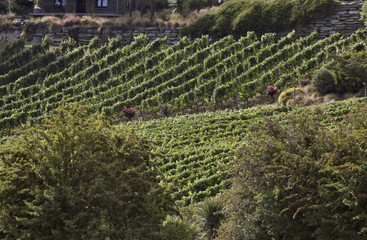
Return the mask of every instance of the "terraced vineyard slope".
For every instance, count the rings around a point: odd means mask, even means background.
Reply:
[[[231,35],[211,44],[207,35],[192,42],[185,37],[175,46],[167,46],[165,37],[148,44],[147,36],[139,35],[131,45],[122,47],[122,38],[111,39],[107,45],[99,46],[98,39],[94,39],[87,45],[77,47],[71,40],[63,43],[55,49],[49,49],[49,39],[45,39],[41,44],[25,49],[21,41],[7,44],[6,49],[13,49],[14,54],[0,59],[0,131],[17,127],[29,120],[37,121],[52,110],[58,107],[60,100],[90,104],[92,111],[100,111],[109,116],[120,116],[123,106],[131,107],[148,112],[156,111],[160,104],[167,103],[173,108],[184,110],[208,101],[215,105],[224,103],[234,96],[248,99],[262,93],[267,85],[273,85],[279,90],[293,85],[299,78],[309,74],[324,65],[333,64],[326,57],[327,53],[341,53],[346,50],[360,49],[365,47],[365,37],[361,30],[344,39],[338,33],[320,41],[316,32],[298,40],[293,32],[276,42],[272,33],[263,35],[259,40],[252,31],[237,41]]]

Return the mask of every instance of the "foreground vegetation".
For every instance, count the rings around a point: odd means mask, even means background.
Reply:
[[[339,111],[329,105],[307,109],[298,109],[297,113],[274,117],[259,124],[254,124],[247,134],[243,146],[237,153],[236,160],[231,167],[231,189],[225,192],[227,219],[221,230],[219,239],[366,239],[366,224],[367,196],[366,182],[367,178],[366,151],[366,130],[367,110],[363,103],[355,105],[350,103],[338,103]]]
[[[71,39],[55,48],[50,48],[50,39],[45,38],[41,44],[25,47],[24,39],[0,46],[0,130],[2,134],[0,146],[0,237],[6,239],[23,238],[74,239],[199,239],[203,237],[225,239],[366,239],[366,147],[366,98],[359,98],[319,105],[302,107],[350,92],[354,93],[367,86],[365,81],[367,61],[365,36],[363,31],[357,31],[347,39],[335,34],[320,41],[316,33],[296,40],[294,32],[276,42],[274,34],[265,34],[259,39],[252,31],[237,41],[230,35],[213,44],[205,35],[192,43],[185,37],[175,46],[166,46],[166,39],[158,39],[150,44],[142,34],[129,46],[121,47],[121,38],[111,39],[107,45],[99,46],[97,37],[86,46],[77,46]],[[247,102],[265,94],[274,100],[279,90],[279,103],[256,108],[238,109]],[[311,76],[314,97],[306,96],[309,88],[293,87],[308,82]],[[171,112],[180,112],[180,116],[170,117]],[[221,105],[229,107],[224,111],[217,111]],[[121,109],[130,120],[122,119]],[[185,115],[188,111],[201,113]],[[160,116],[155,120],[148,120],[153,116]]]
[[[149,143],[131,133],[126,134],[126,129],[112,126],[100,115],[89,115],[86,107],[81,107],[74,104],[54,111],[52,115],[40,125],[20,131],[18,136],[0,145],[0,239],[159,239],[161,225],[167,214],[173,212],[174,206],[166,190],[158,184],[155,167],[155,157],[149,150]]]
[[[17,130],[14,136],[3,140],[0,150],[0,204],[0,234],[5,239],[24,236],[60,238],[69,237],[100,239],[106,237],[129,239],[198,239],[201,233],[205,236],[216,236],[220,239],[267,239],[271,238],[312,239],[334,237],[364,239],[366,170],[365,165],[366,97],[308,107],[288,107],[282,106],[201,114],[147,121],[134,121],[118,126],[110,126],[104,117],[88,113],[88,108],[70,104],[56,110],[40,125]],[[225,201],[218,205],[221,200],[210,200],[209,196],[219,196],[223,193]],[[178,205],[190,207],[177,209],[173,203],[174,199]],[[226,218],[214,212],[223,210]],[[146,136],[146,140],[141,139],[138,135]],[[196,206],[197,201],[205,202]],[[183,233],[177,238],[177,232]],[[134,130],[137,134],[128,133]]]

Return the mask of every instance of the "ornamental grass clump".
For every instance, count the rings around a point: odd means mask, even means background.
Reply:
[[[302,88],[290,88],[282,92],[279,96],[278,100],[280,104],[287,105],[288,101],[295,97],[296,96],[301,94],[302,95],[304,94]]]

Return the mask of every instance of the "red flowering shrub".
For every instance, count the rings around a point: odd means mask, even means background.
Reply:
[[[123,108],[122,112],[126,117],[130,119],[134,117],[135,113],[135,109],[134,109],[130,107],[128,108]]]
[[[265,95],[268,96],[272,96],[276,94],[277,92],[278,91],[274,88],[270,86],[266,88],[266,92]]]

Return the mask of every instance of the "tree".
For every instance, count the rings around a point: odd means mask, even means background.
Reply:
[[[218,239],[323,239],[327,240],[338,239],[366,239],[367,203],[367,168],[366,161],[367,153],[366,108],[355,111],[344,117],[343,121],[336,123],[329,119],[318,109],[310,112],[303,108],[304,112],[290,118],[282,118],[271,120],[253,127],[253,132],[248,133],[244,147],[237,153],[237,160],[231,168],[232,178],[232,186],[225,194],[225,210],[227,218],[220,229]],[[330,124],[325,127],[325,121]],[[322,123],[314,120],[319,119]]]
[[[331,56],[337,63],[332,69],[336,78],[336,90],[341,93],[348,92],[355,92],[359,91],[364,84],[364,93],[367,97],[367,56],[364,49],[356,53],[347,52],[343,56],[331,55]]]
[[[149,142],[138,137],[123,127],[112,126],[99,114],[88,115],[87,107],[74,104],[69,104],[55,111],[40,124],[23,131],[17,138],[0,147],[0,239],[156,239],[162,222],[173,204],[165,190],[159,186],[153,161],[155,157],[149,150]]]
[[[154,13],[155,9],[155,5],[157,0],[144,0],[144,2],[148,7],[149,5],[150,11],[150,19],[152,23],[153,21]]]

